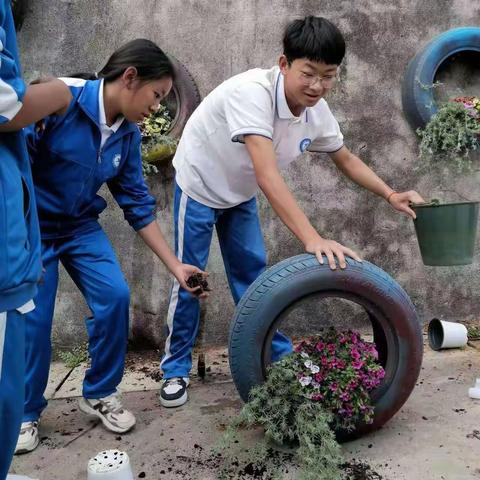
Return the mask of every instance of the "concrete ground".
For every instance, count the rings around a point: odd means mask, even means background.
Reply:
[[[198,479],[203,480],[215,479],[219,464],[211,449],[218,441],[227,425],[239,410],[241,403],[228,373],[227,356],[225,350],[209,350],[207,354],[207,374],[205,381],[193,376],[189,402],[181,408],[168,410],[161,407],[158,400],[158,360],[153,353],[130,353],[126,374],[121,386],[125,405],[137,415],[137,425],[133,431],[122,436],[108,432],[101,425],[78,410],[76,400],[81,391],[81,380],[86,366],[79,366],[71,372],[60,363],[53,364],[48,393],[51,399],[40,425],[41,444],[34,452],[15,457],[11,473],[22,473],[41,480],[86,480],[87,461],[101,450],[118,449],[129,453],[135,477],[156,480]],[[426,345],[424,363],[416,388],[408,401],[392,420],[379,431],[342,446],[346,458],[366,462],[378,475],[364,478],[382,478],[386,480],[480,480],[480,402],[468,398],[467,390],[480,374],[480,344],[476,343],[461,349],[433,353]],[[249,468],[240,464],[241,478],[262,478],[247,473]],[[285,478],[296,478],[294,466]]]

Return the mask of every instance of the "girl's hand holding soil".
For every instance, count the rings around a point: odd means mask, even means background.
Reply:
[[[206,279],[208,273],[202,271],[198,268],[192,265],[180,263],[172,272],[182,287],[193,295],[199,298],[205,298],[209,296],[209,288]]]

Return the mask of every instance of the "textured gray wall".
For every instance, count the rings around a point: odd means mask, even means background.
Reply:
[[[401,79],[407,63],[417,50],[435,35],[453,27],[480,24],[480,3],[469,0],[325,1],[303,0],[34,0],[20,35],[20,44],[26,77],[31,78],[41,72],[63,75],[77,71],[97,71],[116,47],[135,37],[151,38],[186,65],[195,79],[203,97],[226,78],[252,67],[271,67],[281,52],[281,31],[288,21],[309,14],[325,16],[337,24],[347,37],[347,56],[341,72],[342,81],[328,100],[344,132],[347,146],[356,153],[396,190],[415,188],[427,198],[452,195],[440,193],[439,188],[455,189],[468,197],[478,198],[479,174],[460,177],[448,173],[420,176],[414,172],[417,154],[417,139],[403,118],[400,95]],[[456,320],[477,319],[480,312],[478,257],[472,266],[449,268],[426,267],[422,264],[411,221],[398,215],[383,201],[353,185],[339,174],[326,156],[306,155],[286,171],[287,182],[313,223],[323,235],[355,248],[367,259],[377,264],[395,277],[411,296],[423,320],[436,316]],[[161,345],[171,279],[165,269],[124,221],[122,213],[106,193],[110,204],[101,221],[116,250],[132,291],[131,323],[134,340]],[[225,343],[233,310],[217,243],[212,248],[208,269],[214,293],[203,308],[204,324],[201,334],[203,344]],[[53,336],[56,344],[69,345],[84,337],[83,317],[87,309],[73,282],[62,272]],[[271,264],[302,251],[302,247],[275,215],[260,194],[261,217]],[[172,240],[172,169],[168,168],[148,181],[158,201],[158,220],[168,239]],[[349,325],[351,316],[358,320],[358,312],[347,313],[335,319]],[[306,316],[316,316],[315,309],[306,307]]]

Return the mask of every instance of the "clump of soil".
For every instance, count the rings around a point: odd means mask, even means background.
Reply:
[[[342,465],[342,469],[347,475],[348,480],[382,480],[383,478],[381,475],[371,469],[370,465],[366,463],[362,462],[358,462],[355,460],[350,461]]]
[[[193,288],[201,287],[194,292],[195,295],[200,295],[205,292],[211,291],[211,290],[208,285],[208,283],[205,276],[201,273],[197,273],[193,274],[188,278],[186,282],[188,287]]]

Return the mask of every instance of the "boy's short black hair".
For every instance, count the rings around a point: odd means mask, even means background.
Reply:
[[[306,58],[312,61],[322,62],[329,65],[340,65],[345,54],[345,42],[342,34],[338,28],[325,18],[312,16],[308,16],[303,19],[299,19],[292,22],[286,27],[283,39],[283,52],[289,63],[301,58]]]

